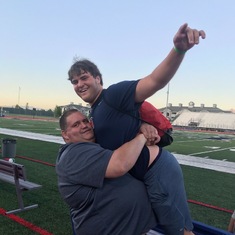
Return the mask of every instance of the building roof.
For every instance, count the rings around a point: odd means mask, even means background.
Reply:
[[[168,105],[168,107],[165,107],[158,110],[163,111],[167,109],[174,113],[177,113],[182,111],[183,110],[187,110],[191,112],[210,112],[214,113],[225,112],[229,112],[227,111],[223,111],[222,109],[218,108],[216,104],[215,104],[211,107],[207,107],[202,104],[199,106],[195,106],[193,102],[189,102],[188,106],[184,106],[181,104],[177,105],[179,106],[174,106],[171,104]]]

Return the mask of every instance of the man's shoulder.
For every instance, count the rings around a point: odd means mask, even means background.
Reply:
[[[77,143],[73,143],[69,145],[70,150],[72,151],[76,151],[77,148],[81,148],[85,149],[87,148],[89,149],[93,147],[93,148],[97,148],[98,147],[99,149],[100,145],[99,144],[92,142],[79,142]]]
[[[60,155],[70,155],[75,153],[78,154],[79,154],[81,150],[82,151],[84,152],[84,151],[93,149],[100,148],[100,145],[96,143],[90,142],[79,142],[75,143],[72,143],[63,145],[60,150]]]
[[[110,99],[114,100],[118,99],[119,100],[125,99],[125,97],[128,97],[128,100],[130,95],[132,96],[135,92],[138,81],[123,81],[118,83],[117,83],[110,86],[105,90],[104,95]]]
[[[130,80],[127,80],[123,81],[110,85],[106,90],[122,88],[123,87],[128,87],[136,84],[139,82],[136,80],[132,81]]]
[[[69,163],[69,164],[74,163],[76,166],[79,161],[80,163],[89,158],[92,158],[102,156],[106,156],[104,155],[110,156],[112,155],[112,151],[103,149],[99,144],[91,142],[80,142],[78,143],[74,143],[65,145],[66,148],[63,148],[63,151],[61,151],[57,159],[57,163],[58,165],[60,164],[61,165]]]

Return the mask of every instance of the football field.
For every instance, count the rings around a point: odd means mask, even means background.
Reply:
[[[63,142],[61,139],[57,121],[25,120],[0,118],[0,139],[11,138],[16,139],[16,162],[25,165],[28,178],[32,181],[42,185],[41,189],[23,194],[25,204],[39,203],[39,207],[32,210],[19,213],[16,218],[10,218],[3,215],[5,210],[15,209],[17,206],[17,200],[14,186],[0,181],[1,188],[0,191],[0,234],[71,234],[71,228],[69,215],[67,207],[60,198],[57,187],[57,180],[54,167],[56,157],[59,147]],[[186,191],[188,196],[190,208],[193,219],[218,228],[226,229],[231,215],[230,213],[235,207],[234,199],[235,195],[234,185],[235,177],[234,173],[229,173],[224,170],[218,170],[222,165],[224,169],[234,168],[235,160],[235,136],[218,133],[205,133],[181,131],[174,131],[174,141],[172,145],[167,147],[169,151],[173,152],[180,163],[184,174]],[[207,167],[211,165],[213,169]]]

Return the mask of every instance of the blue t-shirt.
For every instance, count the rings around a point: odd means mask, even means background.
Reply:
[[[107,149],[114,150],[134,138],[137,134],[139,130],[141,124],[140,120],[132,116],[139,117],[139,108],[141,103],[135,103],[135,95],[136,87],[139,81],[124,81],[119,83],[112,85],[107,89],[104,89],[100,96],[92,106],[91,117],[93,123],[96,140],[102,147]],[[142,180],[147,170],[149,161],[149,154],[148,150],[145,146],[142,152],[135,165],[131,170],[130,173],[135,177]]]

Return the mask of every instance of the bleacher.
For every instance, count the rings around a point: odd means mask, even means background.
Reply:
[[[235,131],[235,114],[231,113],[219,113],[199,112],[194,112],[186,111],[188,112],[184,112],[177,117],[172,123],[173,126],[186,127],[193,127],[201,129],[219,130],[230,131]]]

